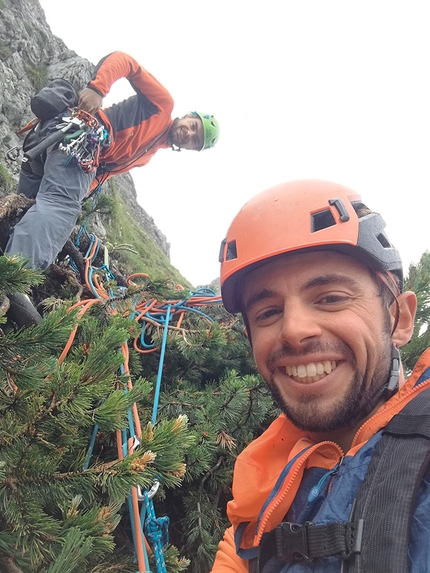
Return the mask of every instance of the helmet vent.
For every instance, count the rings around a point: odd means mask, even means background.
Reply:
[[[321,211],[311,214],[311,232],[316,232],[329,227],[336,225],[336,222],[329,208],[325,210]]]
[[[221,243],[219,255],[219,259],[218,259],[220,263],[223,263],[224,261],[224,251],[227,240],[226,238],[224,239],[223,239]]]
[[[235,239],[227,244],[226,261],[237,259],[237,254],[236,243]]]
[[[384,248],[391,248],[392,246],[384,233],[380,233],[377,237],[378,240]]]

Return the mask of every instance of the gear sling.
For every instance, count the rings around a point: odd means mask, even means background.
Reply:
[[[343,559],[341,573],[405,573],[409,572],[408,553],[411,522],[416,503],[419,488],[430,462],[430,387],[416,396],[394,417],[384,429],[371,460],[364,480],[358,490],[349,521],[316,525],[311,522],[300,524],[283,522],[262,538],[258,557],[249,561],[249,573],[262,573],[265,564],[275,556],[280,563],[304,559],[310,561],[315,558],[342,554]]]
[[[90,114],[77,108],[78,102],[78,96],[76,90],[66,79],[56,79],[51,81],[31,99],[31,108],[37,117],[17,133],[22,134],[29,131],[23,143],[24,156],[22,162],[22,168],[25,172],[39,177],[43,176],[47,150],[59,143],[58,149],[67,156],[65,160],[66,165],[73,159],[85,173],[94,172],[99,165],[100,148],[109,146],[109,137],[103,125],[98,120]],[[15,152],[17,148],[12,148],[8,153],[15,153],[10,159],[19,157]]]

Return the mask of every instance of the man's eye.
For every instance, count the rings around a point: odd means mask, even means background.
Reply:
[[[283,312],[281,310],[276,308],[271,308],[273,309],[268,309],[257,314],[255,320],[258,322],[264,321],[274,317],[280,313],[281,312]]]
[[[326,295],[323,297],[317,300],[317,303],[324,304],[334,304],[344,302],[349,298],[345,295],[337,294],[329,294],[331,295]]]

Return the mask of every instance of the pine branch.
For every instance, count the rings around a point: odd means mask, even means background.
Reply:
[[[81,571],[88,555],[89,555],[93,547],[93,543],[91,538],[86,537],[86,535],[77,528],[72,528],[67,531],[63,546],[53,565],[48,569],[47,573],[73,573],[77,571]]]
[[[26,261],[20,256],[3,255],[0,259],[0,293],[8,293],[27,292],[29,289],[29,285],[34,285],[39,284],[43,279],[42,272],[31,269],[29,269],[24,266]]]

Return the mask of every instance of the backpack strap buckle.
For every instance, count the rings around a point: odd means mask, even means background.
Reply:
[[[313,559],[337,555],[341,555],[344,561],[349,560],[352,556],[361,553],[363,533],[363,518],[347,522],[335,522],[318,525],[311,522],[300,524],[288,522],[282,522],[273,530],[269,533],[264,535],[260,547],[258,562],[258,572],[262,571],[266,563],[273,557],[282,562],[312,561]]]
[[[283,522],[275,528],[276,555],[279,560],[286,561],[298,561],[302,560],[311,561],[309,546],[308,529],[314,527],[314,524],[310,522],[306,522],[302,524]]]

